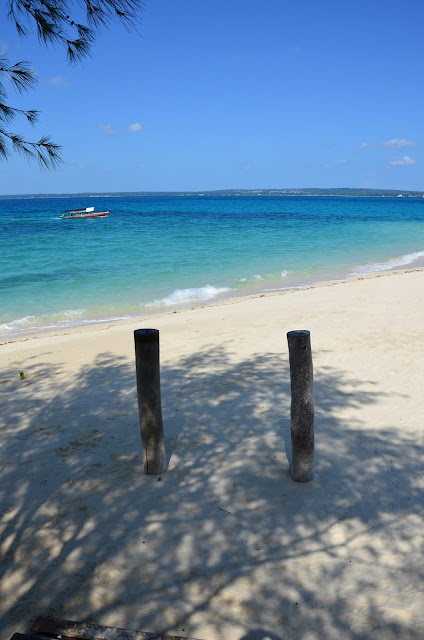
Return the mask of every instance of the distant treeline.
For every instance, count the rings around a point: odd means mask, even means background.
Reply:
[[[424,191],[411,191],[357,188],[302,188],[300,189],[239,189],[204,191],[185,191],[181,192],[171,191],[151,191],[127,192],[83,193],[43,194],[7,195],[0,196],[0,199],[21,198],[56,198],[79,197],[126,197],[149,196],[268,196],[340,196],[363,197],[424,197]]]

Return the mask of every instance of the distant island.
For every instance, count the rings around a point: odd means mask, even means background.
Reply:
[[[393,190],[381,189],[355,188],[301,188],[297,189],[289,188],[284,189],[229,189],[206,191],[148,191],[126,192],[80,193],[45,194],[5,195],[0,195],[0,199],[21,198],[56,198],[79,197],[100,197],[151,196],[258,196],[328,196],[351,197],[402,197],[415,198],[424,197],[424,191]]]

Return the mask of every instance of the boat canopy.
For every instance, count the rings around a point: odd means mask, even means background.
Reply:
[[[94,211],[94,207],[88,207],[84,209],[74,210],[70,210],[69,212],[70,214],[83,213],[89,213]]]

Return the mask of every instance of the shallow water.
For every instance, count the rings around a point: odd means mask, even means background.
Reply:
[[[0,204],[0,336],[12,336],[24,332],[112,319],[133,317],[151,310],[189,305],[262,291],[283,289],[398,267],[424,266],[424,198],[408,198],[179,196],[3,199]],[[109,217],[102,219],[62,220],[60,215],[70,209],[94,206],[99,210],[110,210]]]

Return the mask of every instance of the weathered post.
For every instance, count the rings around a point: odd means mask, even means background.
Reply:
[[[313,370],[310,337],[310,332],[306,330],[288,331],[287,336],[289,351],[291,386],[291,431],[292,453],[291,478],[297,482],[308,482],[314,479],[314,410],[313,387]]]
[[[144,470],[146,474],[157,475],[166,471],[166,458],[163,429],[161,402],[159,353],[159,331],[155,329],[139,329],[134,331],[136,368],[137,390],[140,423],[144,462]]]

